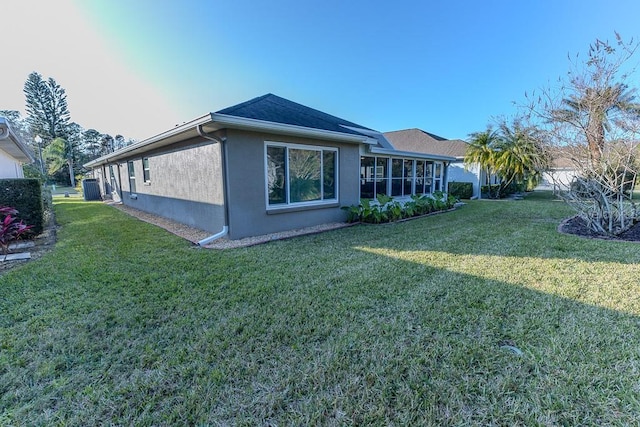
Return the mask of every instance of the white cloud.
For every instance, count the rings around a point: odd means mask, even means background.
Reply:
[[[0,80],[0,109],[16,109],[24,112],[24,97],[22,89],[28,74],[33,71],[41,73],[45,78],[52,77],[66,90],[72,120],[87,128],[93,128],[113,135],[119,133],[132,138],[143,139],[170,128],[180,119],[178,109],[173,107],[159,90],[123,62],[120,55],[112,50],[86,18],[70,0],[22,0],[6,2],[3,6],[3,62]]]

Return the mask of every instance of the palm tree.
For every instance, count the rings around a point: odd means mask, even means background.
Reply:
[[[485,173],[486,185],[490,184],[490,175],[495,172],[496,146],[500,139],[498,132],[489,126],[485,131],[473,133],[469,135],[469,144],[465,153],[464,162],[466,168],[474,164],[478,164]]]
[[[520,184],[527,184],[527,187],[534,187],[540,179],[543,170],[547,168],[549,162],[545,153],[540,144],[540,135],[537,129],[523,126],[520,122],[515,121],[510,125],[502,123],[499,130],[500,138],[496,146],[495,169],[497,174],[504,178],[504,187],[508,187],[513,182]]]
[[[640,104],[633,102],[635,98],[635,89],[628,89],[627,84],[619,83],[612,86],[598,87],[588,87],[579,95],[573,95],[562,100],[564,107],[553,111],[553,119],[565,123],[575,126],[583,131],[586,138],[591,161],[595,164],[599,162],[604,148],[606,132],[611,131],[611,124],[612,116],[617,113],[630,114],[640,119]]]
[[[53,174],[67,165],[69,169],[69,173],[70,183],[72,187],[75,187],[75,181],[73,165],[73,155],[71,146],[64,138],[56,138],[45,148],[44,153],[46,159],[48,163],[48,173]]]

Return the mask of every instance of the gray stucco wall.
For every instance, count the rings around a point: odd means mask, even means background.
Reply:
[[[134,162],[136,189],[135,193],[131,193],[127,165],[127,161],[120,161],[120,183],[122,191],[122,202],[126,205],[214,233],[219,232],[224,225],[224,210],[222,182],[221,150],[220,145],[207,140],[197,138],[128,159]],[[149,157],[150,182],[144,182],[142,157]]]
[[[355,144],[344,144],[328,141],[264,134],[235,130],[227,130],[228,185],[229,189],[229,238],[234,239],[276,232],[345,220],[346,214],[340,207],[359,203],[359,147]],[[286,209],[276,212],[268,211],[265,190],[265,141],[333,147],[337,147],[339,151],[338,161],[339,167],[339,203],[332,206],[309,207],[304,210]]]

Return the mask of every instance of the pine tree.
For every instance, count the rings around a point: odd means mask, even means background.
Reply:
[[[44,140],[46,145],[55,138],[66,138],[70,115],[68,109],[65,89],[62,88],[52,77],[45,81],[40,74],[36,72],[32,72],[28,77],[25,83],[23,91],[26,98],[26,109],[31,132],[34,135],[38,135]]]

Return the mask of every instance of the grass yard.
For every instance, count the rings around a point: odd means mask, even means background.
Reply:
[[[0,425],[457,425],[638,425],[640,414],[640,244],[588,240],[556,233],[556,226],[571,212],[544,192],[520,201],[474,201],[454,212],[391,225],[355,227],[253,247],[226,251],[200,250],[159,228],[138,221],[104,204],[71,199],[56,200],[59,242],[52,253],[0,276]]]

